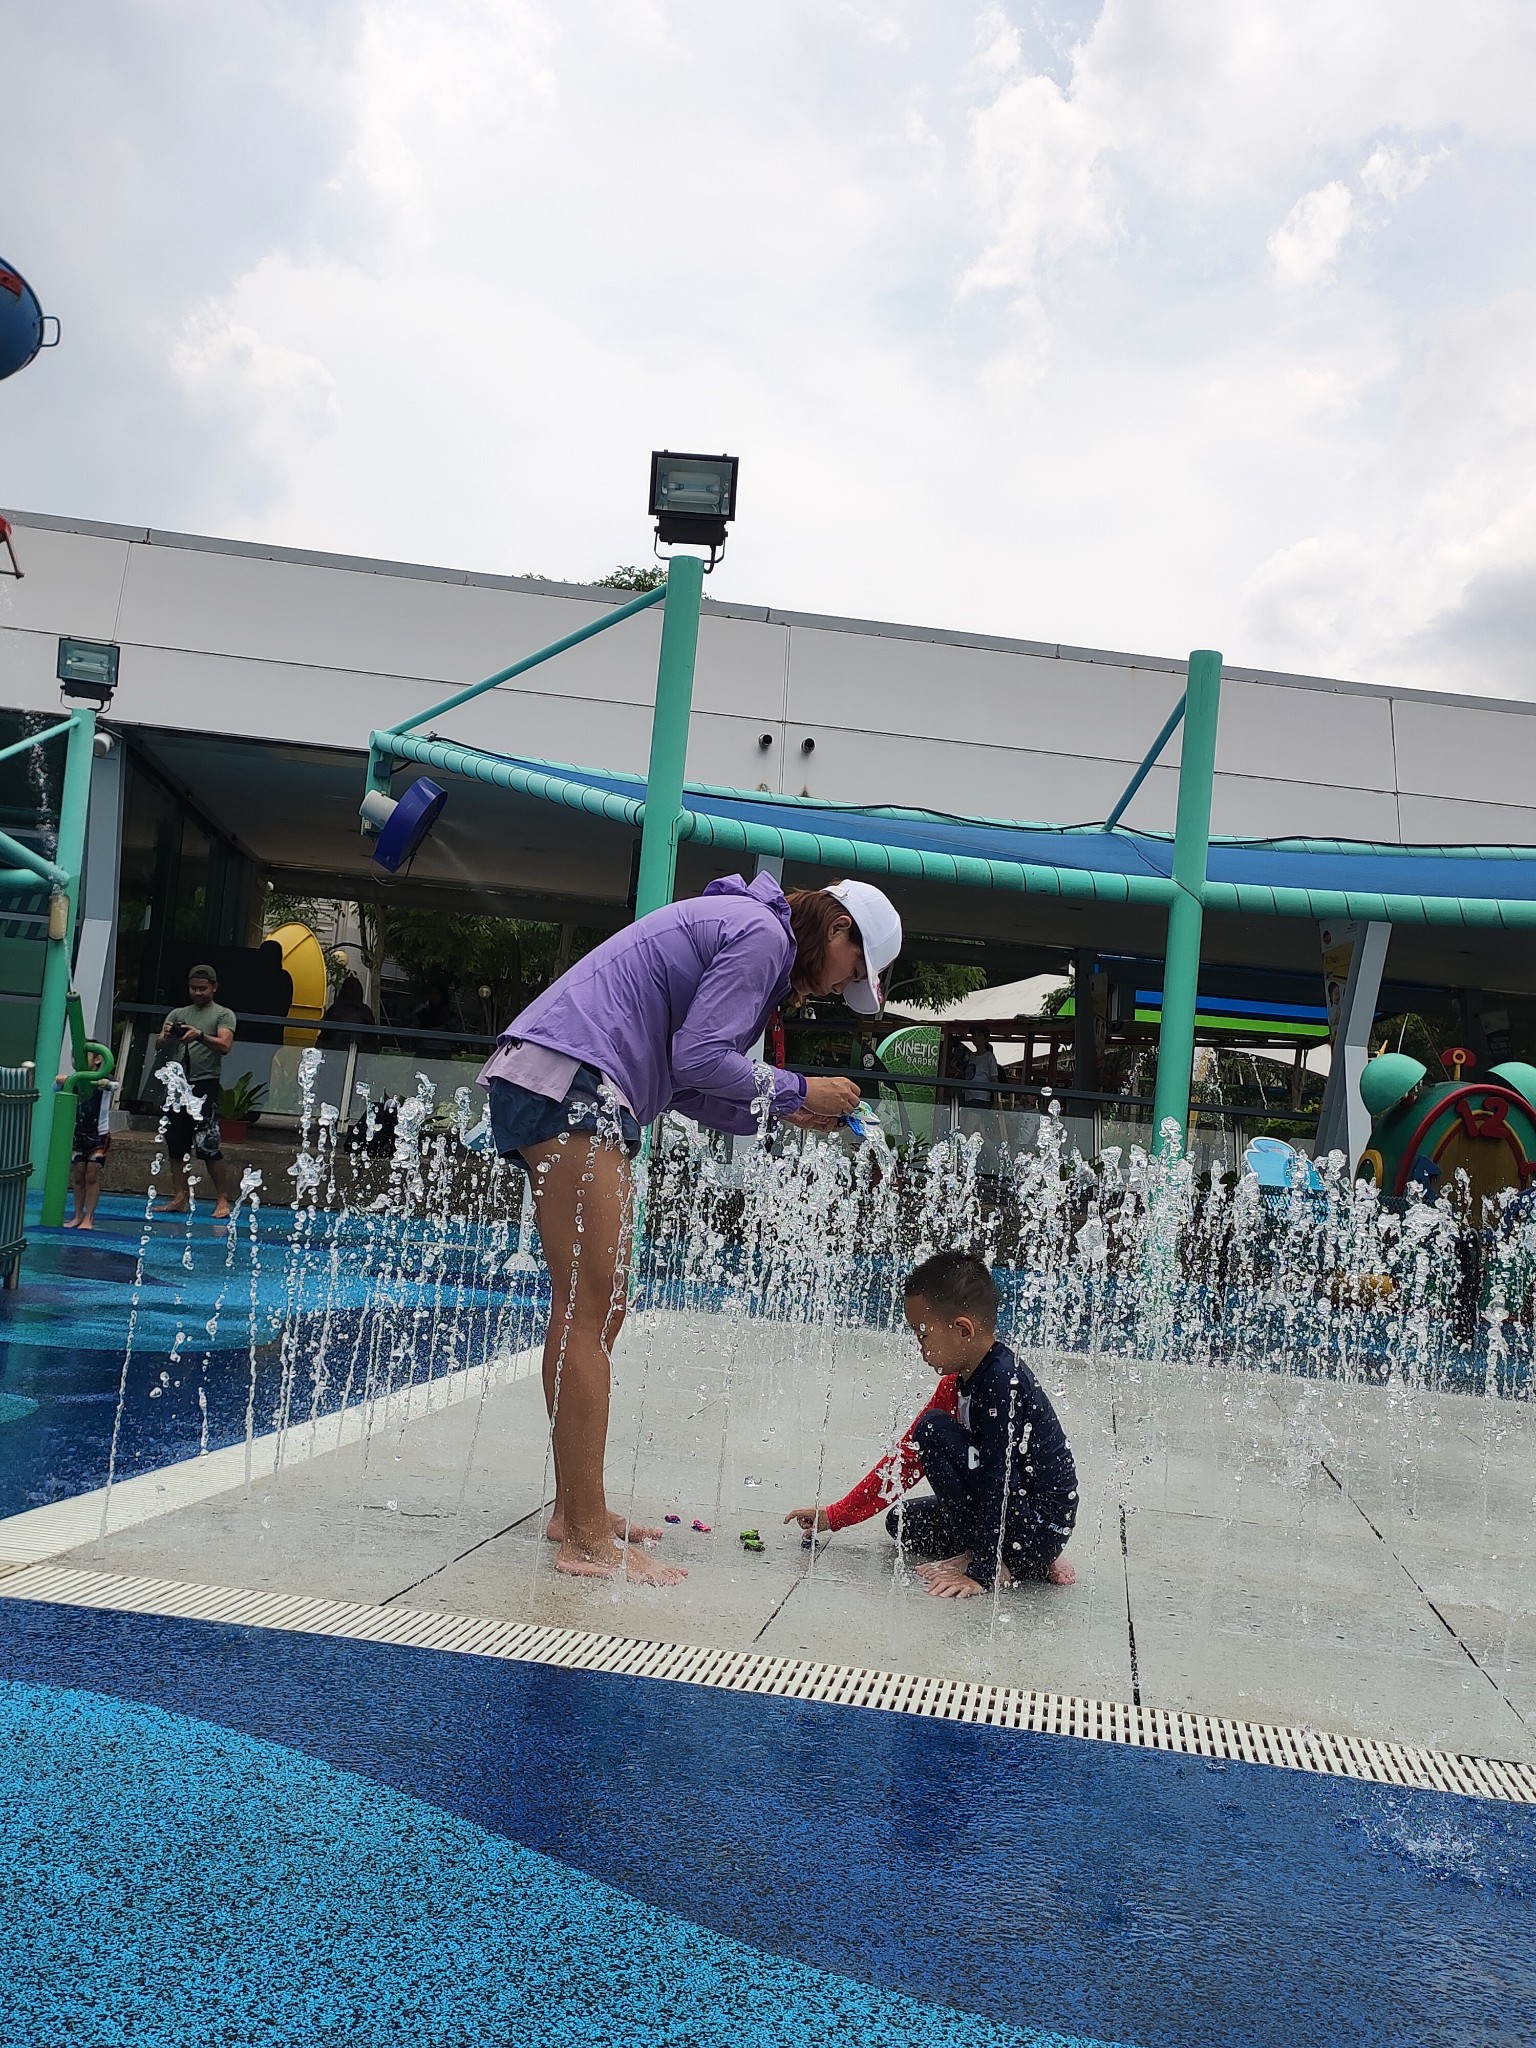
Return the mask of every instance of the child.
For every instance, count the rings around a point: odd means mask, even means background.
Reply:
[[[83,1090],[75,1096],[75,1121],[71,1157],[71,1189],[73,1197],[73,1216],[64,1223],[66,1229],[92,1230],[94,1214],[101,1189],[103,1167],[110,1147],[110,1113],[115,1084],[107,1082],[94,1090]],[[88,1056],[92,1070],[102,1067],[102,1055],[94,1050]],[[67,1072],[58,1077],[59,1087],[70,1077]]]
[[[805,1530],[836,1530],[863,1522],[893,1499],[886,1525],[892,1536],[932,1560],[918,1570],[934,1596],[964,1598],[1030,1577],[1069,1586],[1076,1573],[1059,1558],[1075,1524],[1079,1493],[1074,1461],[1055,1411],[1034,1376],[995,1335],[999,1290],[982,1259],[950,1250],[935,1255],[909,1273],[904,1283],[905,1315],[927,1363],[942,1375],[933,1397],[895,1449],[840,1501],[825,1509],[795,1509],[785,1517]],[[903,1503],[899,1498],[926,1475],[934,1496]]]

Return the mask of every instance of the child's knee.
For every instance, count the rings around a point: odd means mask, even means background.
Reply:
[[[926,1461],[935,1452],[948,1447],[954,1447],[959,1442],[968,1443],[963,1430],[955,1418],[941,1411],[927,1410],[919,1417],[913,1427],[913,1438],[921,1455]]]

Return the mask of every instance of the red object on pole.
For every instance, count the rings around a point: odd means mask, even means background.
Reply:
[[[8,569],[0,563],[0,574],[7,574],[19,580],[23,575],[14,547],[11,523],[0,515],[0,544],[3,544],[10,565]]]

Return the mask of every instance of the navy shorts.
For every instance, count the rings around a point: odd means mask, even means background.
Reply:
[[[560,1103],[501,1077],[493,1077],[488,1084],[489,1112],[492,1134],[498,1151],[503,1157],[514,1155],[573,1132],[595,1134],[602,1130],[605,1141],[611,1141],[612,1113],[601,1101],[602,1075],[593,1066],[579,1065],[564,1099]],[[618,1138],[631,1158],[641,1149],[641,1129],[630,1109],[618,1109]]]

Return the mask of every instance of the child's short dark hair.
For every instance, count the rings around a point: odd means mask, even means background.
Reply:
[[[904,1298],[920,1298],[947,1316],[968,1315],[984,1328],[995,1330],[1000,1302],[999,1291],[992,1274],[982,1259],[972,1253],[952,1250],[936,1253],[906,1274],[903,1286]]]

